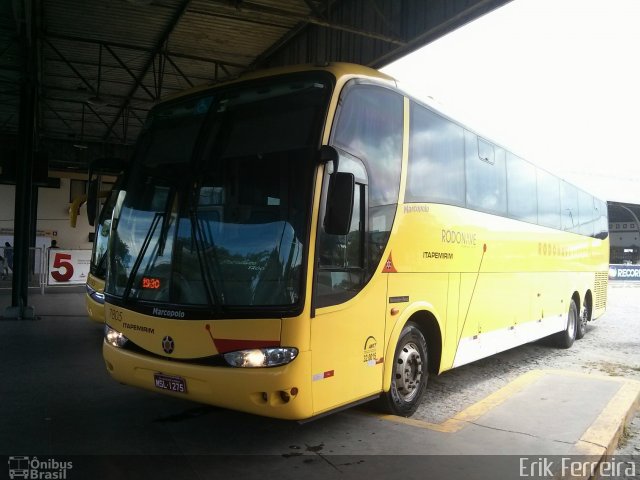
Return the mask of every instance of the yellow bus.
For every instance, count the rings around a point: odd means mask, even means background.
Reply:
[[[88,176],[88,192],[75,200],[71,208],[71,226],[75,228],[77,214],[82,203],[87,202],[87,215],[89,224],[95,227],[90,269],[86,283],[85,305],[90,319],[99,323],[104,323],[105,319],[104,308],[104,287],[106,272],[106,255],[110,230],[111,218],[116,199],[121,188],[126,162],[122,158],[106,157],[93,160],[90,165]],[[97,202],[100,197],[106,199],[102,205]]]
[[[605,203],[526,161],[399,90],[394,79],[368,68],[345,63],[276,69],[250,74],[223,85],[195,90],[160,103],[151,112],[138,142],[125,190],[119,194],[114,211],[105,290],[106,325],[103,352],[107,370],[119,382],[199,402],[277,418],[306,420],[376,398],[392,413],[409,417],[422,401],[429,376],[546,336],[565,349],[585,333],[587,323],[605,312],[609,246]]]
[[[100,211],[95,228],[94,239],[89,273],[87,277],[85,301],[88,315],[91,320],[100,323],[104,323],[105,319],[104,304],[104,288],[106,272],[107,249],[108,245],[112,212],[119,192],[119,188],[115,186],[110,191],[105,192],[106,200]]]

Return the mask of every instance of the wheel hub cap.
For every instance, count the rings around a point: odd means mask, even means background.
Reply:
[[[395,376],[397,391],[402,396],[405,401],[409,401],[417,395],[421,381],[423,372],[423,361],[419,351],[414,343],[408,343],[401,350],[396,363],[395,370]]]

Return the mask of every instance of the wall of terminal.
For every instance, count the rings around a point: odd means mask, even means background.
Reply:
[[[69,222],[69,210],[73,184],[74,193],[78,191],[82,184],[71,178],[61,178],[60,188],[47,188],[39,187],[38,192],[37,225],[37,237],[49,237],[56,240],[58,247],[68,249],[92,249],[92,244],[89,240],[89,234],[95,229],[88,224],[85,204],[81,207],[76,228],[71,228]],[[13,244],[13,236],[15,208],[15,185],[0,185],[0,236],[3,245],[6,240]]]

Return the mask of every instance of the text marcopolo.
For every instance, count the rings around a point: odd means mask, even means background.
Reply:
[[[160,316],[168,318],[184,318],[185,316],[185,312],[181,310],[172,310],[156,308],[153,308],[153,315]]]

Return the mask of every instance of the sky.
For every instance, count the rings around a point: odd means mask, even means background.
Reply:
[[[397,79],[401,88],[447,113],[475,130],[538,165],[607,200],[640,203],[640,45],[640,0],[515,0],[490,13],[382,69]]]

